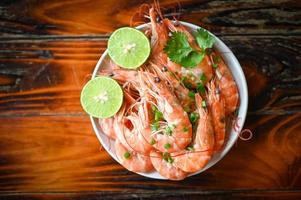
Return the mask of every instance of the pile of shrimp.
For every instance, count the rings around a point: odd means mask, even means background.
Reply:
[[[109,69],[100,71],[99,74],[109,76],[116,80],[123,87],[124,95],[124,101],[122,107],[113,117],[99,120],[100,127],[105,134],[115,141],[115,149],[117,157],[122,165],[130,171],[147,173],[156,170],[164,177],[171,180],[182,180],[190,174],[198,171],[206,166],[213,154],[222,149],[225,142],[227,120],[235,111],[239,103],[239,97],[237,87],[231,73],[223,60],[219,60],[218,67],[213,67],[213,58],[219,54],[214,51],[210,54],[205,56],[204,60],[194,68],[187,69],[171,61],[163,50],[172,32],[178,31],[185,33],[191,46],[195,48],[200,49],[190,31],[184,26],[178,22],[163,18],[158,9],[151,7],[149,13],[150,24],[144,33],[150,38],[152,52],[147,62],[137,70],[130,70],[124,69],[111,62]],[[207,78],[201,81],[205,88],[205,93],[190,95],[190,90],[196,88],[202,74]],[[183,82],[184,77],[191,87],[187,88]],[[195,120],[191,122],[191,115],[195,115]]]

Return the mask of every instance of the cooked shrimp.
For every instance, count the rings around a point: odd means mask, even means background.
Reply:
[[[149,172],[154,170],[153,166],[149,156],[145,156],[138,153],[129,149],[122,145],[122,143],[117,139],[115,142],[115,149],[116,155],[121,164],[130,171],[137,172]]]
[[[162,20],[164,21],[163,22],[168,28],[171,32],[181,32],[185,33],[186,37],[187,35],[188,41],[192,46],[194,48],[199,49],[199,47],[198,47],[192,34],[187,30],[185,26],[182,25],[179,21],[175,21],[174,23],[168,19],[166,18]]]
[[[132,101],[129,106],[124,105],[116,115],[115,117],[114,124],[114,128],[116,135],[119,140],[127,149],[131,149],[140,153],[148,154],[152,148],[148,141],[145,140],[145,138],[142,133],[146,132],[150,132],[150,126],[145,126],[144,122],[142,124],[143,119],[139,116],[142,114],[138,112],[138,109],[134,110],[132,109],[137,105],[144,103],[142,102],[138,102],[134,103],[132,98],[128,92],[125,92],[125,101],[126,99],[129,103],[129,98],[131,102]]]
[[[125,127],[122,128],[125,129],[123,133],[124,135],[124,137],[127,143],[134,151],[145,154],[148,154],[153,147],[150,144],[145,138],[143,134],[147,133],[151,133],[151,131],[150,126],[143,126],[142,119],[135,113],[133,113],[126,117],[126,119],[128,119],[130,121],[133,126],[133,127],[131,130],[125,126]]]
[[[146,139],[142,133],[150,132],[150,129],[147,127],[138,127],[140,126],[138,117],[134,115],[128,116],[127,116],[120,115],[115,118],[114,123],[114,130],[116,134],[118,140],[128,149],[138,152],[142,154],[149,153],[152,148],[152,147]]]
[[[188,89],[184,86],[183,85],[176,76],[175,74],[170,71],[165,67],[162,67],[161,69],[155,64],[151,64],[152,69],[153,69],[160,79],[160,80],[165,81],[169,84],[167,85],[170,86],[173,90],[175,94],[179,100],[181,105],[186,109],[184,110],[193,110],[195,106],[194,105],[195,103],[193,99],[189,97],[189,89]]]
[[[125,139],[124,134],[125,128],[124,130],[125,124],[124,114],[126,110],[126,106],[124,104],[119,111],[115,115],[114,119],[113,126],[116,136],[116,137],[123,145],[124,146],[128,149],[132,148],[130,147]]]
[[[151,29],[152,33],[151,40],[152,52],[150,60],[155,63],[165,65],[167,61],[167,56],[164,52],[163,50],[165,46],[168,39],[168,30],[164,24],[162,23],[158,23],[157,20],[157,13],[154,8],[151,8],[149,12],[151,23]]]
[[[131,82],[137,79],[137,75],[138,75],[137,71],[133,70],[128,70],[116,68],[117,69],[112,69],[109,71],[104,71],[98,74],[102,75],[106,75],[109,76],[115,80],[118,81],[119,84],[123,85],[128,82]]]
[[[139,105],[138,109],[138,113],[141,125],[141,126],[145,127],[144,128],[141,134],[142,134],[144,138],[148,143],[148,145],[153,143],[153,139],[150,124],[151,124],[151,120],[150,105],[145,101],[144,103]],[[152,97],[147,97],[148,99]]]
[[[130,147],[125,139],[124,134],[125,128],[131,128],[132,128],[128,122],[129,121],[124,118],[126,111],[130,106],[131,105],[135,103],[135,101],[127,90],[124,90],[124,103],[118,112],[114,115],[113,128],[114,131],[116,135],[116,138],[128,149],[132,147]],[[127,124],[127,127],[126,126]]]
[[[138,74],[140,75],[141,87],[148,91],[156,101],[158,109],[162,112],[163,116],[166,121],[166,126],[164,127],[169,129],[168,134],[162,134],[163,130],[160,131],[153,135],[155,142],[154,147],[163,152],[172,152],[177,151],[183,149],[191,142],[192,136],[192,127],[187,114],[183,109],[178,100],[175,96],[164,83],[160,81],[156,82],[154,81],[155,77],[152,74],[142,72]]]
[[[161,153],[155,151],[151,151],[150,155],[151,159],[151,161],[155,169],[164,177],[171,180],[183,180],[187,175],[188,174],[175,166],[171,157],[166,157],[165,159]]]
[[[185,178],[191,173],[197,172],[206,166],[216,151],[220,150],[224,144],[226,132],[226,117],[236,109],[239,103],[238,90],[229,69],[223,61],[218,62],[215,58],[217,54],[213,49],[209,56],[206,52],[202,61],[194,67],[185,67],[171,61],[164,49],[174,32],[181,32],[187,36],[187,41],[193,49],[199,52],[204,51],[198,44],[192,32],[178,21],[172,21],[163,17],[156,0],[153,7],[148,9],[150,23],[144,31],[150,41],[151,53],[148,59],[138,68],[134,70],[122,68],[110,60],[101,70],[100,75],[106,75],[114,79],[123,87],[124,99],[122,107],[113,117],[99,120],[100,127],[107,136],[115,140],[115,153],[120,163],[129,170],[135,172],[150,172],[155,169],[164,177],[171,180],[181,180]],[[181,52],[180,45],[178,49],[174,50]],[[171,54],[171,58],[178,56]]]
[[[217,78],[217,83],[221,93],[223,96],[225,100],[225,109],[226,115],[230,114],[235,111],[238,105],[239,100],[239,96],[237,87],[235,82],[229,69],[226,65],[222,59],[220,59],[217,69],[215,70]]]
[[[209,113],[208,109],[203,107],[203,101],[202,97],[198,94],[195,95],[195,96],[197,108],[199,115],[199,119],[195,136],[195,144],[201,147],[199,148],[202,148],[198,150],[208,150],[206,151],[212,154],[215,143],[214,132],[212,117]],[[205,106],[207,104],[205,100]]]
[[[192,88],[196,88],[199,83],[201,83],[204,85],[213,78],[213,71],[209,57],[206,54],[205,56],[201,63],[199,63],[196,67],[192,68],[188,68],[180,67],[180,70],[178,66],[178,64],[171,62],[173,61],[168,61],[168,65],[167,66],[171,71],[176,72],[180,77],[185,78],[185,80]]]
[[[116,139],[116,135],[113,127],[114,117],[110,117],[110,118],[103,119],[99,119],[99,124],[103,132],[104,133],[112,139]]]
[[[148,67],[152,67],[152,68],[162,80],[166,80],[175,90],[175,92],[181,103],[184,107],[190,107],[193,103],[189,97],[188,96],[189,90],[181,85],[178,79],[176,79],[174,74],[170,73],[171,72],[167,70],[166,65],[167,67],[168,58],[166,54],[163,50],[167,42],[169,36],[168,35],[168,30],[164,23],[158,23],[157,20],[157,13],[156,13],[154,8],[151,8],[149,13],[150,13],[151,24],[152,34],[151,40],[152,48],[152,55],[149,61],[152,64]]]
[[[190,172],[192,173],[197,171],[203,168],[208,162],[210,160],[213,153],[215,140],[214,137],[214,132],[211,117],[207,110],[202,107],[202,100],[201,95],[197,94],[195,95],[196,103],[199,115],[199,120],[197,125],[197,129],[195,135],[195,139],[192,146],[193,147],[181,152],[173,153],[171,155],[174,161],[174,165],[179,168],[186,172]]]
[[[209,111],[210,111],[212,115],[212,119],[214,127],[215,135],[215,148],[216,150],[220,150],[224,143],[225,137],[226,126],[225,119],[225,101],[218,88],[216,88],[214,80],[213,80],[209,83],[208,84],[208,88],[209,92],[208,97]]]
[[[200,81],[201,83],[205,84],[212,79],[213,75],[212,65],[208,55],[205,55],[205,56],[202,62],[197,65],[196,67],[187,69],[183,67],[182,67],[178,64],[172,62],[172,61],[168,60],[167,65],[168,68],[175,73],[177,73],[182,77],[186,77],[187,79],[186,81],[190,83],[193,88],[195,88]],[[185,33],[191,46],[195,49],[201,50],[200,48],[197,44],[192,34],[187,30],[185,26],[184,26],[178,22],[177,21],[174,23],[168,19],[164,19],[163,21],[166,26],[171,30],[169,31],[175,32],[177,31]],[[201,82],[200,79],[201,75],[202,76],[206,77]]]

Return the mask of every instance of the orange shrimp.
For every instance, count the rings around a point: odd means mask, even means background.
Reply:
[[[114,117],[110,117],[110,118],[103,119],[99,119],[99,124],[103,132],[104,133],[109,137],[112,139],[116,139],[116,134],[113,127]]]
[[[189,90],[183,86],[180,82],[175,76],[175,75],[170,72],[160,69],[158,65],[157,65],[153,63],[149,65],[149,69],[152,69],[155,74],[163,81],[168,81],[169,85],[174,91],[182,106],[186,109],[194,109],[194,100],[190,98],[188,94]],[[141,92],[138,81],[138,71],[132,70],[118,69],[116,69],[110,72],[102,73],[102,75],[107,75],[109,74],[110,76],[121,84],[124,85],[128,83],[132,83],[137,91]]]
[[[185,26],[182,25],[179,21],[175,21],[174,23],[168,19],[166,18],[162,20],[164,21],[163,22],[168,28],[171,32],[181,32],[185,33],[186,37],[187,35],[188,41],[192,46],[193,48],[198,49],[200,48],[198,47],[192,34],[187,30]]]
[[[226,128],[225,117],[225,102],[224,98],[220,93],[220,89],[216,88],[214,80],[213,80],[209,83],[208,84],[208,88],[209,92],[208,97],[209,110],[211,113],[214,127],[215,135],[215,148],[216,150],[220,150],[224,143],[225,137]]]
[[[151,133],[151,130],[149,124],[148,126],[144,126],[142,120],[138,114],[134,113],[133,113],[128,116],[126,116],[126,120],[127,118],[131,123],[133,126],[132,130],[131,130],[126,127],[124,127],[125,131],[123,132],[124,136],[125,139],[128,145],[135,151],[142,153],[149,153],[152,148],[153,148],[150,144],[145,138],[143,134],[147,133]]]
[[[135,101],[133,98],[125,88],[124,92],[124,103],[123,105],[117,113],[112,117],[104,119],[99,119],[99,124],[103,132],[104,133],[112,139],[114,139],[118,138],[118,134],[120,134],[121,128],[120,130],[120,126],[119,126],[122,120],[122,116],[123,116],[127,107],[135,102]],[[126,145],[126,143],[124,142],[125,144],[123,145]],[[121,139],[123,139],[122,137]]]
[[[203,168],[208,162],[210,160],[213,153],[215,141],[214,136],[214,132],[212,124],[212,120],[210,115],[206,109],[202,107],[202,99],[200,95],[196,93],[195,97],[198,111],[199,115],[199,119],[195,135],[195,139],[191,149],[182,152],[172,153],[171,155],[174,161],[174,165],[184,171],[192,173],[197,171]]]
[[[152,68],[161,79],[164,80],[168,81],[170,85],[174,88],[175,88],[175,92],[184,107],[189,107],[192,103],[188,96],[188,94],[189,90],[188,90],[184,87],[179,82],[172,73],[168,72],[167,67],[166,69],[168,58],[166,54],[163,50],[168,40],[168,30],[164,23],[159,23],[156,21],[158,12],[157,14],[154,9],[155,8],[151,8],[149,14],[150,12],[150,14],[152,33],[151,41],[152,45],[152,55],[149,62],[151,63],[150,67],[152,67]]]
[[[127,119],[124,118],[127,108],[128,110],[129,106],[135,103],[135,101],[127,90],[124,90],[124,102],[122,106],[118,112],[114,115],[113,128],[114,131],[116,135],[116,137],[127,149],[131,148],[125,139],[124,135],[124,131],[130,128],[132,128],[131,124],[129,124]]]
[[[187,173],[175,166],[171,157],[167,158],[164,159],[163,154],[155,151],[151,151],[150,156],[151,161],[155,169],[164,177],[171,180],[182,180],[187,177]]]
[[[183,85],[176,76],[175,74],[174,74],[165,67],[161,67],[163,68],[161,69],[155,64],[151,64],[152,69],[153,69],[160,79],[160,80],[165,81],[166,81],[173,91],[179,100],[181,104],[185,109],[186,110],[193,110],[194,108],[194,99],[190,98],[189,95],[189,89],[188,89],[184,86]]]
[[[150,126],[151,122],[151,113],[149,112],[150,110],[150,104],[145,101],[143,104],[139,105],[138,110],[138,114],[140,118],[141,121],[140,122],[143,127],[144,127],[144,131],[141,133],[146,141],[147,141],[149,146],[149,144],[153,145],[153,140],[151,128]],[[147,99],[148,99],[152,98],[148,96]]]
[[[113,128],[116,135],[116,137],[123,145],[124,146],[128,149],[130,149],[131,148],[125,139],[124,135],[125,127],[125,122],[124,115],[126,110],[126,106],[124,104],[119,111],[115,114],[113,125]]]
[[[172,61],[168,60],[167,65],[168,68],[175,73],[177,72],[180,76],[181,77],[186,77],[188,82],[190,83],[193,88],[195,88],[200,81],[200,77],[203,76],[206,78],[201,81],[204,85],[205,84],[212,79],[213,75],[212,65],[210,59],[208,55],[205,55],[205,56],[202,62],[197,65],[196,67],[187,69],[183,67],[178,64],[172,62]],[[186,27],[181,24],[177,21],[174,23],[168,19],[164,19],[163,22],[170,30],[170,31],[175,32],[177,31],[185,33],[187,37],[190,44],[194,49],[201,50],[199,46],[197,44],[193,36],[186,28]]]
[[[235,111],[238,107],[239,99],[238,89],[235,82],[229,69],[224,62],[223,59],[220,59],[217,69],[215,70],[217,78],[217,84],[220,90],[221,94],[224,97],[225,101],[225,109],[226,115],[228,115]]]
[[[115,149],[116,155],[121,164],[130,171],[137,172],[149,172],[154,170],[150,157],[149,159],[149,156],[145,156],[129,149],[122,145],[122,143],[117,139],[115,142]]]
[[[157,20],[158,13],[156,12],[154,8],[151,8],[149,12],[151,23],[151,30],[152,34],[151,37],[151,41],[152,51],[150,61],[155,63],[158,64],[166,65],[167,60],[167,56],[164,52],[163,50],[165,46],[168,39],[168,31],[166,27],[163,23],[158,23]]]
[[[120,111],[115,118],[114,127],[116,135],[119,140],[127,149],[131,149],[140,153],[144,153],[148,154],[153,147],[150,145],[148,141],[146,141],[144,136],[143,135],[144,132],[150,132],[150,125],[146,126],[141,116],[141,112],[138,112],[138,109],[134,110],[133,109],[136,105],[140,106],[142,106],[138,104],[142,104],[145,102],[136,102],[131,98],[129,93],[125,91],[125,100],[130,99],[131,102],[126,111],[126,105],[123,106]]]
[[[102,71],[102,72],[98,74],[101,75],[109,76],[118,82],[119,84],[124,85],[125,83],[133,81],[137,79],[137,76],[138,74],[136,70],[129,70],[117,68],[118,69],[112,69],[109,71]]]
[[[192,126],[189,120],[187,113],[185,112],[175,96],[169,89],[162,81],[155,82],[155,78],[151,73],[139,72],[141,85],[143,89],[148,91],[151,96],[155,99],[157,104],[158,110],[162,112],[163,116],[166,121],[164,126],[165,130],[161,129],[153,134],[153,138],[155,141],[154,147],[163,152],[173,152],[178,151],[183,149],[191,142],[192,136]]]
[[[188,97],[189,90],[183,86],[175,76],[176,75],[167,70],[167,66],[168,58],[166,54],[163,50],[169,38],[168,34],[168,30],[164,23],[157,22],[157,16],[160,16],[162,18],[159,11],[156,12],[154,8],[151,8],[149,12],[151,23],[152,36],[151,38],[152,50],[152,54],[149,60],[150,66],[147,67],[153,69],[156,73],[162,80],[166,80],[174,89],[176,95],[180,101],[183,106],[188,109],[193,106],[193,101]]]

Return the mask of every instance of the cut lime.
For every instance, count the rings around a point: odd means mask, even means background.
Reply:
[[[117,113],[121,106],[123,101],[123,92],[119,84],[114,80],[108,77],[101,76],[90,80],[84,87],[81,93],[81,104],[84,110],[90,115],[94,117],[101,118],[108,118],[112,116]]]
[[[148,38],[140,31],[133,28],[126,27],[115,30],[110,37],[108,43],[108,51],[109,55],[114,62],[124,68],[130,69],[134,69],[140,66],[146,61],[150,54],[150,44]]]

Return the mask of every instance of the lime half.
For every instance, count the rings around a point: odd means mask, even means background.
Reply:
[[[108,118],[112,116],[117,113],[121,106],[123,101],[123,92],[119,84],[114,80],[108,77],[102,76],[90,80],[84,87],[81,93],[81,104],[84,110],[90,115],[97,118]]]
[[[140,66],[146,61],[150,54],[151,49],[150,47],[150,43],[147,37],[140,31],[133,28],[126,27],[115,30],[110,37],[108,43],[108,51],[109,55],[114,62],[124,68],[130,69],[134,69]]]

